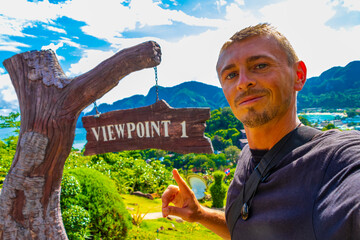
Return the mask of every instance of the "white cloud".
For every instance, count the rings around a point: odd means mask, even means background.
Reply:
[[[334,66],[343,66],[352,61],[359,58],[360,54],[360,48],[356,47],[360,41],[360,26],[347,29],[333,29],[326,25],[326,22],[334,16],[336,12],[332,7],[331,1],[323,0],[314,1],[310,0],[304,0],[299,5],[297,0],[289,0],[280,3],[274,4],[264,7],[261,11],[264,19],[278,27],[279,31],[283,33],[291,42],[300,58],[304,60],[308,67],[308,76],[310,77],[319,75],[324,71]],[[321,14],[318,13],[321,8]]]
[[[198,3],[193,7],[192,11],[194,11],[198,10],[202,8],[200,3]]]
[[[137,18],[141,25],[147,25],[151,26],[162,25],[168,25],[172,24],[172,21],[176,21],[184,23],[191,26],[219,26],[224,22],[221,20],[215,19],[199,18],[188,15],[181,11],[163,9],[159,6],[155,4],[150,0],[133,0],[130,5],[131,10],[135,11]]]
[[[85,50],[82,57],[78,63],[72,64],[69,70],[66,74],[67,76],[71,76],[71,77],[79,75],[86,72],[90,70],[105,60],[115,54],[111,51],[106,51],[106,52],[98,50]]]
[[[11,87],[13,86],[11,82],[10,78],[8,74],[1,74],[0,77],[0,89],[4,88]],[[6,72],[1,68],[0,69],[3,71],[1,72]]]
[[[10,78],[8,74],[0,74],[0,98],[6,102],[10,103],[9,104],[8,108],[13,110],[15,108],[18,106],[17,97],[15,90],[11,82]],[[3,72],[5,71],[0,68],[2,73]]]
[[[217,0],[216,3],[216,5],[219,7],[224,6],[228,3],[224,0]]]
[[[245,4],[244,0],[235,0],[235,4],[236,3],[240,6],[244,6]]]
[[[66,34],[66,31],[63,29],[51,26],[43,26],[46,28],[51,31],[58,32],[58,33],[62,33]]]
[[[346,7],[350,10],[356,11],[360,11],[360,1],[358,0],[343,0],[343,5]]]
[[[63,42],[59,42],[59,43],[55,45],[54,43],[50,43],[49,45],[45,46],[44,46],[40,49],[45,50],[50,49],[54,51],[55,53],[59,48],[63,47],[64,43]]]
[[[72,47],[78,48],[82,48],[83,47],[79,44],[75,42],[68,38],[62,37],[60,38],[60,42],[68,45]]]
[[[217,10],[220,12],[221,7],[225,6],[227,3],[225,0],[217,0],[215,3],[217,7]]]
[[[17,96],[13,88],[4,88],[0,90],[3,100],[10,103],[11,102],[13,102],[17,100]]]
[[[237,4],[233,3],[226,7],[226,15],[225,17],[227,21],[226,24],[224,24],[222,28],[227,28],[230,32],[231,30],[231,35],[237,31],[238,31],[245,27],[259,23],[259,21],[261,21],[259,17],[254,15],[252,12],[241,9]]]
[[[159,39],[154,39],[160,44],[162,51],[162,62],[158,67],[158,81],[160,86],[171,87],[187,81],[197,81],[212,85],[220,86],[216,76],[215,65],[217,60],[218,52],[222,44],[224,39],[218,37],[219,31],[208,31],[201,34],[184,38],[177,42],[169,42]],[[137,94],[146,95],[151,87],[155,85],[154,74],[154,69],[143,69],[143,70],[133,73],[123,79],[118,86],[104,96],[99,102],[105,102],[110,103],[117,100]],[[128,47],[149,40],[147,37],[142,39],[127,39],[122,42],[122,47]],[[161,96],[161,90],[159,94]]]
[[[87,23],[82,29],[86,34],[94,36],[101,39],[104,39],[111,43],[116,42],[118,38],[122,37],[121,33],[126,30],[132,30],[139,26],[149,26],[170,25],[175,21],[181,22],[188,25],[195,26],[221,26],[224,21],[217,19],[197,18],[180,11],[164,9],[159,6],[159,2],[154,2],[151,0],[132,0],[129,7],[124,6],[117,0],[108,0],[105,5],[103,2],[95,1],[79,0],[67,1],[62,4],[50,4],[48,0],[36,2],[28,2],[25,0],[12,0],[3,5],[0,11],[0,32],[5,35],[18,36],[24,36],[22,30],[26,27],[33,26],[35,22],[42,22],[44,27],[50,30],[66,34],[65,30],[54,26],[54,20],[62,16],[66,16],[75,20]],[[225,4],[225,0],[219,0],[219,4]],[[22,6],[23,12],[18,6]]]
[[[151,38],[161,44],[163,55],[162,62],[158,68],[159,76],[159,85],[164,86],[173,86],[186,81],[194,80],[214,85],[219,86],[215,70],[218,52],[222,44],[234,33],[242,28],[262,22],[269,22],[276,26],[292,43],[300,58],[306,62],[309,70],[309,76],[315,76],[333,66],[343,66],[349,62],[359,58],[360,50],[357,46],[360,41],[360,26],[356,27],[334,30],[325,23],[335,15],[334,5],[337,1],[319,0],[303,0],[300,5],[298,0],[287,0],[264,6],[260,6],[256,12],[245,9],[243,0],[236,0],[230,4],[223,0],[217,1],[219,7],[225,5],[226,15],[224,19],[211,19],[194,17],[183,12],[161,8],[159,4],[149,0],[132,0],[129,7],[122,6],[118,0],[109,0],[105,2],[81,0],[68,1],[61,5],[51,4],[47,1],[37,2],[28,2],[24,0],[11,0],[0,9],[0,33],[15,36],[24,36],[22,32],[24,26],[31,26],[35,21],[39,21],[51,27],[55,26],[53,21],[59,16],[66,16],[75,20],[87,23],[82,29],[85,33],[109,41],[112,49],[123,49],[151,39],[150,38],[132,39],[122,39],[122,32],[126,30],[132,30],[140,26],[155,26],[170,25],[177,21],[192,26],[214,27],[212,29],[197,35],[187,36],[179,40],[169,42],[161,39]],[[99,102],[111,102],[137,94],[147,94],[148,90],[155,84],[153,69],[145,69],[126,76],[117,87],[102,98]],[[83,56],[79,62],[71,65],[66,75],[75,76],[84,73],[114,54],[112,50],[99,51],[85,48]],[[43,47],[51,48],[55,51],[67,44],[83,51],[84,47],[73,41],[77,37],[68,37]],[[19,51],[19,47],[29,47],[25,44],[14,42],[0,37],[0,50]],[[344,0],[344,5],[354,10],[359,9],[359,1]],[[202,9],[200,0],[194,8]],[[4,88],[6,84],[2,85],[0,80],[0,89]],[[61,28],[53,29],[61,33]],[[19,6],[27,10],[20,11]]]
[[[61,61],[66,59],[64,57],[57,54],[57,50],[60,48],[64,47],[64,45],[67,45],[80,49],[83,47],[79,44],[74,42],[67,38],[61,37],[57,44],[53,43],[51,43],[48,45],[42,47],[41,49],[44,50],[50,49],[54,51],[57,56],[58,60]]]
[[[56,54],[58,61],[64,61],[65,59],[66,58],[60,55]]]
[[[70,1],[65,3],[62,9],[61,14],[69,17],[78,21],[84,21],[87,25],[82,28],[85,33],[102,39],[106,39],[110,41],[115,37],[121,37],[120,33],[126,29],[131,29],[135,28],[136,24],[136,19],[135,15],[131,12],[129,8],[121,5],[119,1],[115,0],[110,0],[106,1],[106,3],[98,1],[77,0],[75,1]]]
[[[333,66],[344,66],[349,62],[360,58],[360,49],[355,47],[360,42],[359,35],[360,29],[356,28],[336,30],[329,27],[325,24],[335,13],[330,4],[325,0],[314,2],[310,0],[304,0],[304,4],[299,5],[295,0],[286,1],[266,6],[255,13],[244,10],[237,3],[229,4],[226,8],[226,16],[224,20],[222,25],[216,29],[207,31],[198,35],[185,37],[175,42],[169,42],[159,39],[155,39],[161,46],[163,55],[162,62],[158,68],[159,85],[168,87],[193,80],[219,86],[215,68],[219,50],[223,43],[234,33],[242,28],[262,22],[269,22],[276,26],[292,43],[300,58],[304,60],[308,67],[308,77],[317,76],[324,71]],[[116,88],[103,97],[99,102],[112,102],[136,94],[145,94],[154,84],[154,73],[152,69],[146,69],[131,74],[123,79]],[[140,39],[117,39],[113,46],[119,49],[131,46],[150,39],[148,38]],[[322,14],[319,16],[318,8],[322,10]],[[308,6],[315,6],[311,10]]]
[[[29,2],[25,0],[13,0],[11,1],[6,1],[6,4],[2,4],[0,10],[0,32],[2,36],[6,36],[35,37],[22,33],[23,29],[27,27],[33,27],[35,22],[42,22],[47,23],[51,22],[51,19],[56,19],[59,15],[61,8],[61,4],[50,4],[48,0],[35,2]],[[0,51],[9,51],[16,52],[20,51],[18,47],[29,47],[28,45],[7,39],[5,42],[0,36]],[[48,27],[49,30],[61,32],[61,29],[53,27]]]
[[[178,2],[175,0],[170,0],[174,6],[178,6]]]
[[[122,36],[121,33],[126,30],[132,30],[137,27],[148,26],[171,25],[175,21],[181,22],[193,26],[220,26],[224,21],[216,19],[199,18],[188,15],[181,11],[160,8],[159,3],[154,2],[151,0],[132,0],[128,8],[122,5],[116,0],[108,0],[105,4],[101,2],[97,1],[78,0],[76,1],[67,2],[62,8],[61,14],[76,20],[86,22],[87,25],[82,28],[85,33],[108,41],[112,43],[117,41]]]
[[[14,52],[18,52],[20,51],[19,47],[29,47],[29,45],[14,41],[9,40],[7,37],[4,37],[0,35],[0,51],[7,51]]]
[[[4,4],[1,5],[0,14],[6,16],[10,19],[14,21],[25,20],[30,21],[34,21],[47,22],[55,18],[61,10],[62,4],[51,4],[48,0],[32,2],[29,2],[25,0],[11,0],[13,1],[8,1]]]
[[[165,86],[172,86],[187,81],[194,80],[214,85],[219,86],[215,70],[215,66],[219,50],[222,44],[234,33],[242,28],[262,22],[269,22],[278,27],[279,31],[283,33],[290,41],[296,50],[300,58],[304,60],[307,64],[309,77],[316,76],[333,66],[343,66],[352,61],[359,58],[360,54],[360,49],[356,47],[360,41],[360,28],[344,29],[338,30],[332,29],[325,24],[335,13],[328,1],[324,0],[320,0],[316,2],[309,0],[304,0],[300,7],[297,0],[291,0],[273,4],[264,7],[257,13],[246,11],[242,9],[236,4],[231,4],[226,7],[226,21],[222,26],[215,30],[209,31],[196,36],[188,36],[176,42],[169,42],[158,40],[163,52],[162,62],[159,67],[159,84]],[[140,79],[145,79],[138,73],[125,78],[131,78],[132,83],[136,82],[133,76],[139,76]],[[122,41],[124,47],[135,42],[128,39],[126,44]],[[146,79],[153,79],[151,70]],[[323,12],[319,17],[319,8]],[[310,9],[309,10],[309,6],[314,6]]]

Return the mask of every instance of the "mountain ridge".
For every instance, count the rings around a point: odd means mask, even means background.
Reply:
[[[349,62],[345,67],[333,67],[325,71],[319,77],[312,77],[308,79],[302,91],[299,92],[297,105],[299,110],[306,108],[311,108],[318,107],[330,109],[345,108],[360,108],[360,60]],[[212,110],[229,106],[223,93],[221,88],[203,83],[194,81],[188,81],[172,87],[158,87],[159,94],[159,98],[165,100],[171,107],[176,108],[201,107],[208,107]],[[123,109],[137,108],[151,105],[156,102],[156,89],[154,85],[149,91],[147,95],[136,95],[115,101],[111,104],[104,103],[99,105],[98,109],[100,113]],[[89,113],[81,113],[76,127],[82,127],[81,118],[85,115],[96,115],[95,109],[92,109]]]
[[[175,108],[198,107],[208,107],[212,110],[221,107],[229,106],[224,96],[221,88],[203,83],[194,81],[188,81],[172,87],[166,87],[158,86],[159,98],[164,100],[171,106]],[[156,103],[156,88],[155,86],[151,88],[146,96],[142,95],[135,95],[116,101],[111,104],[103,103],[98,106],[98,110],[101,112],[106,112],[114,110],[136,108],[150,105]],[[95,115],[95,109],[93,109],[85,115]]]
[[[304,87],[298,94],[298,109],[309,108],[326,108],[330,109],[343,108],[360,108],[360,61],[356,60],[349,63],[344,67],[333,67],[323,72],[320,76],[309,78]]]

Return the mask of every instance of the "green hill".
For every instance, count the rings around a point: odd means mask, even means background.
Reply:
[[[159,98],[165,100],[171,107],[176,108],[201,107],[208,107],[212,110],[222,107],[229,106],[225,98],[221,88],[194,81],[186,82],[173,87],[163,87],[159,86]],[[136,108],[150,105],[155,103],[156,99],[156,88],[152,87],[146,96],[140,95],[136,95],[119,100],[111,104],[102,104],[98,106],[99,112],[103,113],[116,110],[125,109]],[[81,115],[77,123],[77,127],[82,127]],[[89,112],[85,115],[95,115],[95,108]]]
[[[306,83],[303,90],[298,93],[298,107],[299,109],[316,107],[337,109],[336,108],[360,108],[360,61],[354,61],[343,67],[334,67],[324,72],[318,77],[309,78]]]
[[[159,87],[159,98],[165,100],[170,106],[175,108],[198,107],[208,107],[212,110],[222,107],[229,106],[224,96],[221,88],[214,86],[198,82],[192,81],[190,82],[186,82],[173,87]],[[112,104],[102,104],[97,107],[100,112],[106,112],[115,110],[124,109],[136,108],[150,105],[155,103],[156,99],[156,91],[155,87],[152,87],[146,96],[140,95],[135,95],[131,97],[116,101]],[[94,109],[89,113],[85,115],[92,115],[96,113]]]
[[[343,67],[334,67],[324,72],[318,77],[309,78],[306,83],[303,90],[298,93],[298,109],[319,107],[328,109],[347,108],[360,108],[360,61],[354,61]],[[173,87],[159,87],[159,98],[164,100],[171,106],[175,108],[196,107],[208,107],[212,110],[222,107],[229,106],[225,98],[221,88],[194,81],[189,81]],[[146,96],[140,95],[135,95],[131,97],[119,100],[111,104],[102,104],[97,108],[101,113],[122,109],[136,108],[150,105],[156,102],[156,90],[153,86]],[[77,126],[80,127],[82,126],[81,118],[83,114],[79,118]],[[95,109],[85,115],[95,115]]]

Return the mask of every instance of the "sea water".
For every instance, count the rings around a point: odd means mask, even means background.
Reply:
[[[330,114],[314,114],[300,115],[299,113],[299,116],[303,116],[304,117],[309,121],[312,123],[320,123],[324,121],[331,121],[335,119],[336,115]]]
[[[73,147],[77,149],[82,150],[87,142],[86,137],[86,132],[85,128],[76,128],[75,132],[75,136],[73,144]],[[14,133],[15,128],[0,128],[0,139],[3,140],[13,135],[16,135],[15,131]]]

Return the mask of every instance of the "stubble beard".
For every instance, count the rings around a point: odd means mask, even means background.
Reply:
[[[242,119],[239,120],[244,124],[242,125],[244,125],[249,128],[255,128],[263,125],[267,123],[276,117],[278,113],[278,109],[265,110],[264,111],[260,113],[256,111],[253,107],[252,107],[248,109],[248,114]]]
[[[290,97],[283,103],[283,107],[276,106],[272,106],[266,109],[265,109],[261,112],[256,111],[254,107],[252,107],[248,108],[248,112],[244,118],[240,119],[239,119],[243,124],[245,126],[249,128],[254,128],[259,127],[269,122],[278,116],[284,114],[289,107],[291,103],[291,99]],[[280,112],[280,109],[284,110]]]

